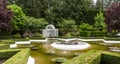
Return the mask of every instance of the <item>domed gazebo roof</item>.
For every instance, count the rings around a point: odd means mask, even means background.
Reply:
[[[44,29],[55,29],[55,26],[51,24],[45,27],[47,28]]]
[[[55,29],[55,26],[51,24],[49,25],[47,25],[43,31],[43,36],[48,37],[54,37],[58,36],[58,29]]]

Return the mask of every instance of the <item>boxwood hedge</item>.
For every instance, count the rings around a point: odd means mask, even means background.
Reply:
[[[94,50],[90,51],[84,54],[74,58],[63,63],[61,64],[120,64],[120,60],[119,62],[120,58],[120,54],[116,53],[115,53],[104,51],[103,51]]]
[[[28,58],[30,54],[30,49],[11,49],[13,50],[10,49],[8,50],[0,50],[0,59],[8,58],[10,58],[3,63],[4,64],[27,64]]]

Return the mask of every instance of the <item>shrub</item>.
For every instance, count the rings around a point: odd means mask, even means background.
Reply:
[[[22,64],[27,64],[28,58],[30,54],[30,49],[23,49],[19,50],[21,49],[18,50],[14,49],[16,50],[11,50],[11,52],[13,52],[17,51],[17,52],[14,56],[14,54],[12,54],[13,56],[9,59],[2,64],[19,64],[17,63]],[[8,56],[6,54],[8,53],[4,54],[4,55]]]
[[[80,31],[80,36],[85,37],[103,37],[107,36],[107,32],[103,31]]]
[[[64,36],[69,38],[72,37],[71,33],[68,33]]]
[[[6,58],[6,59],[11,57],[16,54],[19,50],[0,50],[0,59],[2,59]]]
[[[66,59],[68,58],[60,57],[56,57],[58,58],[53,58],[52,61],[60,63],[62,63],[68,60]]]
[[[7,44],[0,44],[0,50],[3,49],[8,49],[9,47],[9,45]]]
[[[120,64],[119,58],[120,60],[120,54],[116,53],[115,53],[104,51],[103,51],[94,50],[90,51],[82,55],[76,57],[61,64],[99,64],[103,63],[107,64],[114,64],[112,63],[116,64]],[[106,63],[106,62],[107,62],[108,63]]]
[[[107,36],[107,32],[103,31],[92,31],[90,35],[90,36],[95,37],[102,37]]]
[[[82,23],[79,27],[81,31],[93,31],[94,29],[94,27],[93,26],[88,24],[89,23]]]
[[[13,35],[13,38],[21,38],[21,36],[18,32],[17,34]]]
[[[91,33],[91,31],[80,31],[80,36],[85,37],[89,37]]]
[[[43,37],[42,34],[41,34],[37,32],[38,33],[34,33],[33,36],[36,37]]]
[[[102,12],[100,11],[94,18],[95,22],[94,25],[96,30],[102,30],[106,29],[106,25],[104,21],[105,19],[105,18]]]

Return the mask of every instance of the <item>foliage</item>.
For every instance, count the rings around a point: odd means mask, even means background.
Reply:
[[[114,64],[112,63],[119,64],[120,63],[119,58],[120,60],[120,54],[116,53],[109,52],[105,51],[95,50],[91,50],[93,51],[90,51],[82,55],[76,57],[61,64],[101,64],[101,62],[108,62],[104,64]]]
[[[64,36],[68,38],[72,37],[71,33],[68,32],[68,33]]]
[[[62,32],[66,33],[69,32],[74,29],[75,22],[73,21],[75,20],[69,20],[63,19],[63,22],[61,22],[57,25],[65,31]]]
[[[93,37],[103,37],[107,36],[107,32],[105,31],[91,31],[90,36]]]
[[[37,18],[39,19],[32,17],[27,17],[27,21],[25,22],[26,28],[29,28],[27,29],[33,30],[33,28],[35,32],[35,30],[38,31],[41,29],[42,29],[48,24],[45,19],[41,18]]]
[[[33,36],[36,37],[43,37],[43,35],[37,32],[38,33],[33,33]]]
[[[16,34],[15,34],[11,37],[16,38],[20,38],[22,36],[18,33]]]
[[[6,59],[11,57],[16,54],[19,50],[12,50],[8,49],[6,50],[5,48],[4,50],[0,50],[0,59],[2,59],[6,58]]]
[[[119,26],[120,28],[120,10],[119,12],[120,8],[120,3],[119,2],[115,2],[117,3],[113,3],[110,7],[109,6],[105,13],[105,21],[107,25],[108,28],[107,28],[109,32],[112,32],[112,30],[120,30]]]
[[[80,31],[80,36],[85,37],[90,37],[91,33],[90,31]]]
[[[52,61],[57,62],[58,62],[62,63],[67,61],[67,58],[61,57],[56,57],[58,58],[53,58]]]
[[[61,21],[62,21],[63,17],[65,19],[69,19],[76,20],[74,21],[78,24],[82,23],[79,21],[84,20],[86,19],[84,18],[87,18],[86,12],[92,9],[91,5],[92,3],[93,5],[92,0],[14,0],[14,3],[20,6],[25,10],[23,11],[27,14],[25,15],[31,16],[37,18],[45,18],[49,23],[53,23],[56,24]]]
[[[13,13],[13,17],[11,21],[12,29],[15,30],[20,30],[24,29],[24,25],[25,21],[27,21],[26,15],[23,13],[22,8],[14,4],[12,5],[10,5],[7,7],[11,9]]]
[[[106,23],[105,25],[104,19],[105,19],[102,12],[100,10],[99,14],[97,14],[94,18],[95,22],[94,25],[97,31],[98,30],[102,30],[106,28]]]
[[[102,57],[101,60],[102,58],[101,64],[114,64],[112,63],[116,64],[120,64],[119,58],[120,60],[120,54],[117,54],[106,52],[105,51],[103,55],[102,53]]]
[[[93,9],[94,10],[90,10],[85,13],[85,19],[80,22],[83,23],[87,23],[93,25],[95,22],[94,17],[97,16],[95,15],[99,13],[99,10]],[[94,8],[94,7],[93,6],[93,8]]]
[[[9,49],[10,48],[9,44],[0,44],[0,50],[5,49]]]
[[[107,32],[103,31],[80,31],[80,36],[85,37],[103,37],[107,36]]]
[[[79,27],[81,31],[93,31],[94,29],[94,27],[93,26],[88,24],[89,23],[82,23]]]
[[[10,9],[6,7],[8,3],[8,1],[6,0],[0,0],[0,30],[1,28],[0,32],[3,28],[4,29],[8,31],[10,31],[10,21],[13,15],[11,10]]]
[[[28,58],[30,54],[30,49],[21,49],[16,51],[18,52],[6,61],[5,60],[4,64],[18,64],[16,63],[23,64],[27,64]],[[13,52],[15,52],[13,51],[17,49],[15,49],[10,51]],[[4,56],[5,56],[5,55],[4,54]],[[16,61],[16,59],[17,59],[17,60]]]

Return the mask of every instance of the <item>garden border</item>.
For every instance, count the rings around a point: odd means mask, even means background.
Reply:
[[[95,50],[91,50],[93,51],[90,51],[86,53],[76,57],[61,64],[100,64],[102,62],[110,62],[107,64],[114,64],[112,63],[116,64],[120,64],[119,58],[120,60],[120,54],[106,51],[103,51],[99,50],[101,51]]]

